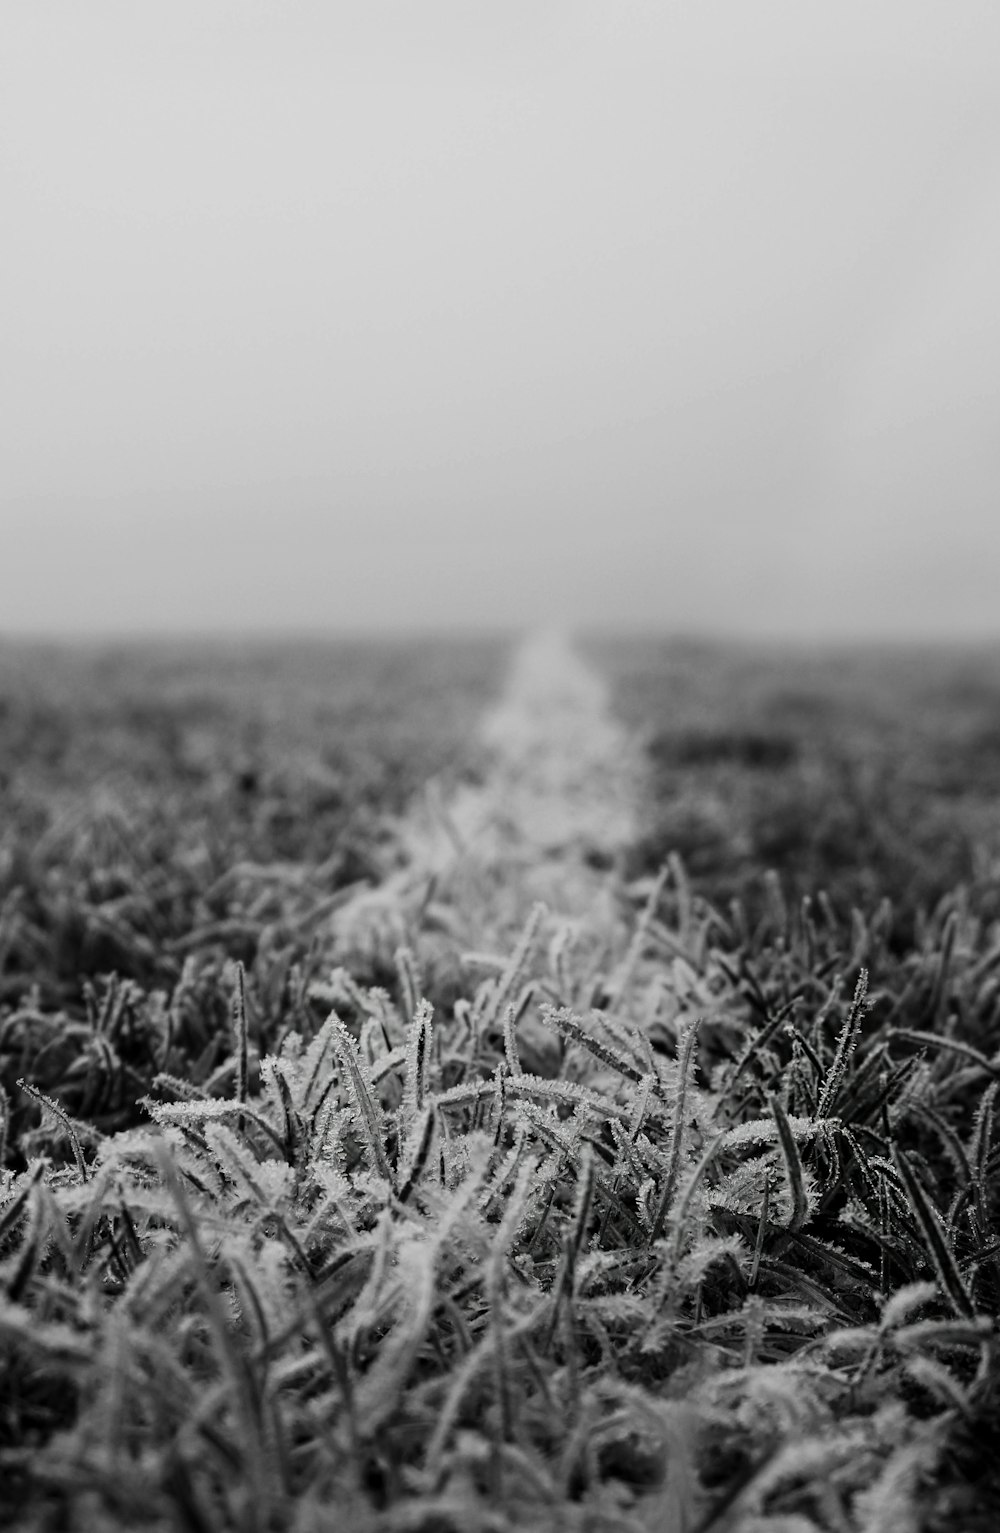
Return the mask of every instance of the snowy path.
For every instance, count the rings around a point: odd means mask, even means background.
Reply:
[[[559,633],[540,633],[526,639],[515,654],[503,695],[481,722],[478,745],[486,767],[481,782],[463,784],[446,800],[432,784],[397,825],[396,863],[378,889],[364,893],[337,914],[338,935],[348,949],[414,941],[415,930],[428,912],[447,922],[458,945],[480,948],[510,942],[535,902],[542,900],[555,920],[571,923],[580,938],[613,947],[621,920],[616,862],[635,833],[641,769],[640,753],[626,731],[613,720],[606,689]]]

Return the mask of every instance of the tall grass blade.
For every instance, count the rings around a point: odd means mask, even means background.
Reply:
[[[852,1001],[838,1040],[833,1060],[819,1091],[815,1113],[816,1118],[827,1117],[842,1085],[850,1058],[857,1044],[863,1019],[867,1009],[868,971],[861,969]]]
[[[778,1140],[781,1150],[790,1191],[791,1209],[787,1227],[792,1231],[798,1231],[806,1221],[810,1212],[805,1175],[798,1144],[783,1105],[777,1096],[772,1095],[768,1100],[778,1130]]]
[[[245,1104],[248,1097],[248,1028],[245,983],[245,972],[242,962],[236,964],[236,993],[234,1003],[234,1023],[236,1066],[236,1100],[241,1104]],[[245,1119],[241,1116],[238,1120],[238,1130],[242,1133],[245,1127]]]
[[[685,1136],[688,1095],[692,1085],[695,1053],[701,1017],[689,1021],[682,1034],[678,1054],[676,1084],[673,1099],[665,1172],[660,1197],[654,1214],[650,1236],[650,1245],[659,1239],[676,1190]]]
[[[895,1143],[891,1147],[892,1160],[907,1195],[908,1201],[926,1241],[927,1254],[943,1290],[947,1294],[958,1313],[966,1317],[974,1315],[975,1307],[948,1240],[941,1220],[904,1155]]]

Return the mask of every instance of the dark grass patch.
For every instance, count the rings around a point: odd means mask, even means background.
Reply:
[[[921,912],[931,910],[958,886],[973,886],[985,919],[997,916],[1000,839],[996,819],[997,743],[1000,738],[1000,654],[990,651],[924,651],[861,649],[819,652],[642,641],[592,641],[589,650],[610,682],[616,711],[650,744],[647,805],[642,836],[631,851],[634,872],[653,872],[672,849],[682,854],[703,895],[724,907],[735,896],[759,910],[761,873],[773,867],[793,897],[824,891],[845,918],[856,905],[871,910],[886,896],[893,903],[896,941],[904,947],[913,941]]]

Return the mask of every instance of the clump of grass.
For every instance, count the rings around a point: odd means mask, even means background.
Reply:
[[[688,917],[714,1007],[701,1019],[679,1007],[661,1037],[597,1007],[577,1015],[546,1000],[544,969],[519,1019],[551,1034],[558,1068],[543,1075],[521,1062],[511,993],[531,971],[537,912],[503,973],[443,1017],[415,989],[418,961],[400,954],[397,996],[354,984],[350,1026],[334,1010],[311,1035],[289,1031],[251,1084],[239,1061],[246,1009],[237,984],[237,1063],[225,1089],[145,1103],[151,1126],[74,1142],[69,1161],[56,1159],[68,1128],[54,1109],[49,1158],[6,1178],[0,1215],[1,1344],[6,1362],[0,1463],[13,1512],[29,1528],[86,1510],[87,1526],[308,1528],[334,1508],[350,1527],[570,1527],[723,1529],[798,1517],[796,1526],[876,1528],[887,1512],[916,1519],[927,1471],[991,1401],[997,1305],[993,1120],[997,1064],[961,1040],[934,1051],[892,1025],[893,1004],[874,969],[848,999],[837,977],[817,982],[804,929],[788,918],[785,945],[744,947],[696,929],[715,920],[707,909]],[[643,951],[630,959],[634,988],[654,982],[661,921],[647,913]],[[960,988],[982,961],[955,941],[945,987]]]

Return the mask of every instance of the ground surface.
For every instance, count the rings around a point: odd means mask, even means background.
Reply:
[[[999,657],[980,654],[799,656],[537,636],[511,654],[496,644],[94,653],[0,650],[3,822],[0,838],[0,1046],[5,1177],[0,1194],[0,1462],[12,1525],[26,1528],[326,1528],[530,1528],[732,1530],[777,1533],[994,1526],[999,1502],[990,1442],[1000,1417],[995,1338],[1000,1282],[994,1104],[1000,1067]]]
[[[900,942],[913,941],[915,916],[972,880],[984,899],[994,890],[1000,833],[996,798],[1000,777],[1000,652],[995,650],[846,647],[835,649],[737,647],[702,643],[593,640],[583,648],[608,682],[617,716],[634,731],[649,756],[649,790],[633,855],[635,868],[655,869],[671,849],[680,853],[702,892],[720,902],[754,893],[764,869],[779,869],[786,892],[814,895],[825,888],[843,914],[853,905],[891,898]]]

